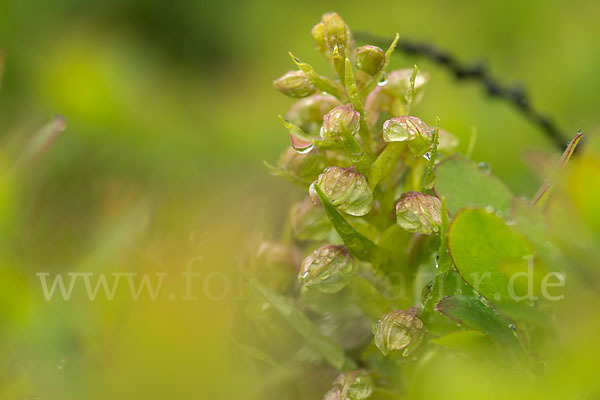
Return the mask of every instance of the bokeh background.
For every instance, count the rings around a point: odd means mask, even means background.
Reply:
[[[324,71],[325,62],[312,47],[310,30],[324,12],[338,11],[351,28],[391,38],[395,32],[446,49],[463,61],[484,61],[501,81],[524,84],[534,105],[550,114],[569,135],[581,129],[592,136],[599,124],[600,2],[590,0],[422,1],[239,1],[231,2],[203,1],[91,0],[18,1],[2,0],[0,4],[0,50],[5,62],[0,94],[0,168],[8,170],[34,133],[57,113],[65,116],[68,126],[46,153],[13,178],[1,181],[0,236],[0,399],[165,399],[252,399],[260,393],[260,384],[248,365],[240,364],[231,341],[240,266],[248,261],[248,251],[261,239],[277,239],[290,202],[299,194],[289,184],[268,175],[261,160],[275,161],[289,139],[276,117],[293,103],[272,88],[272,80],[293,67],[287,54],[289,50]],[[531,150],[554,150],[541,131],[504,103],[489,99],[477,84],[457,82],[448,72],[420,58],[395,57],[392,67],[409,67],[416,63],[433,76],[417,115],[430,122],[439,114],[443,127],[466,142],[474,126],[479,134],[473,158],[486,161],[517,195],[532,196],[541,180],[530,166]],[[44,300],[36,272],[63,273],[84,271],[105,272],[169,273],[158,301],[132,301],[128,291],[119,291],[114,301],[85,299],[81,288],[75,290],[72,301]],[[201,276],[195,283],[198,300],[184,302],[181,274],[191,259]],[[599,218],[592,202],[578,192],[590,218]],[[231,277],[229,288],[220,276]],[[174,293],[178,298],[170,301],[165,294]]]

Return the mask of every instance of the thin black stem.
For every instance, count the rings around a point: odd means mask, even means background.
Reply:
[[[509,103],[519,111],[524,116],[538,126],[557,147],[562,150],[567,142],[566,136],[551,118],[533,107],[523,87],[519,85],[504,85],[491,75],[483,63],[463,64],[448,52],[436,48],[428,44],[414,41],[406,38],[400,38],[397,44],[396,49],[406,54],[424,57],[451,71],[456,78],[462,81],[473,80],[482,85],[490,97],[498,98]],[[387,46],[390,40],[364,32],[353,32],[358,41],[377,45],[381,47]]]

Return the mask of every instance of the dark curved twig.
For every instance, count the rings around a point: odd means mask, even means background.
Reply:
[[[528,119],[541,128],[547,137],[560,149],[563,150],[567,141],[566,136],[558,127],[552,118],[540,112],[533,107],[527,96],[523,87],[519,85],[504,85],[491,76],[484,63],[463,64],[448,52],[436,48],[428,44],[418,42],[405,38],[399,38],[396,48],[404,53],[424,57],[451,71],[458,80],[474,80],[482,85],[490,97],[495,97],[505,101],[512,105]],[[364,32],[353,32],[358,41],[377,45],[385,49],[389,44],[390,40]]]

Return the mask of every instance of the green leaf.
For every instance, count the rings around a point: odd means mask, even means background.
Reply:
[[[440,163],[435,169],[435,184],[434,189],[439,198],[446,197],[448,209],[451,214],[455,214],[465,207],[490,207],[495,211],[505,216],[509,214],[512,197],[510,190],[499,180],[470,161],[459,157],[452,157]]]
[[[474,330],[466,330],[451,333],[432,340],[432,342],[443,347],[471,354],[481,355],[494,352],[496,348],[494,345],[484,333]]]
[[[370,240],[361,234],[348,222],[344,218],[337,210],[319,186],[315,183],[314,188],[318,196],[329,219],[351,253],[359,259],[363,261],[372,262],[377,259],[386,258],[383,250]]]
[[[524,236],[509,226],[498,216],[480,209],[471,209],[463,211],[456,216],[449,229],[448,245],[452,259],[457,269],[465,281],[483,296],[494,301],[514,302],[528,290],[529,279],[526,275],[531,274],[535,276],[530,265],[533,251],[531,246]]]
[[[464,282],[458,273],[454,270],[447,271],[443,272],[438,269],[438,273],[428,286],[425,287],[423,291],[423,311],[428,312],[432,312],[439,301],[444,298],[450,295],[467,292],[469,288]]]
[[[435,310],[464,326],[481,332],[503,345],[513,348],[521,348],[520,342],[511,328],[511,322],[491,307],[485,304],[475,297],[460,295],[454,295],[445,298],[436,305]]]
[[[374,189],[380,181],[388,178],[392,173],[405,147],[403,143],[399,142],[390,142],[379,155],[372,165],[368,179],[369,185],[371,189]]]
[[[354,109],[359,112],[362,117],[364,110],[364,105],[362,99],[360,95],[351,61],[347,57],[345,60],[345,87]]]
[[[255,347],[244,344],[238,341],[234,338],[232,338],[232,342],[236,348],[244,354],[249,358],[257,360],[265,363],[273,367],[278,368],[282,368],[272,357],[260,349]]]
[[[250,285],[266,299],[303,338],[323,355],[324,359],[337,369],[341,371],[347,371],[355,368],[355,364],[351,359],[347,358],[342,347],[333,339],[325,335],[298,309],[286,298],[270,290],[254,278],[249,278]]]

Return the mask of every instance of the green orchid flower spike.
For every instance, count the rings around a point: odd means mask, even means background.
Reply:
[[[397,34],[387,50],[368,44],[356,47],[349,27],[337,13],[327,13],[310,31],[315,49],[327,58],[331,72],[319,71],[294,55],[291,60],[300,70],[286,73],[273,84],[279,91],[298,100],[280,118],[291,143],[271,172],[300,186],[281,237],[286,251],[264,260],[275,278],[249,277],[250,284],[265,302],[264,309],[281,314],[275,329],[259,329],[263,343],[271,343],[270,331],[289,332],[289,350],[269,355],[326,386],[325,378],[307,373],[322,367],[339,375],[323,399],[412,399],[412,381],[433,364],[448,362],[458,352],[480,362],[537,376],[545,368],[539,353],[550,341],[553,326],[543,318],[551,307],[544,299],[522,301],[511,297],[511,275],[526,276],[529,260],[543,260],[531,276],[536,283],[545,279],[538,275],[561,257],[548,236],[533,237],[544,230],[543,210],[554,182],[547,181],[533,201],[516,198],[505,184],[474,162],[457,153],[463,149],[470,156],[475,142],[462,146],[458,138],[442,128],[439,119],[419,114],[419,105],[431,76],[414,66],[390,71],[390,58],[398,40]],[[293,258],[298,279],[292,284],[270,269],[279,265],[288,272]],[[561,160],[561,170],[573,151],[578,136]],[[516,293],[523,297],[522,281]]]

